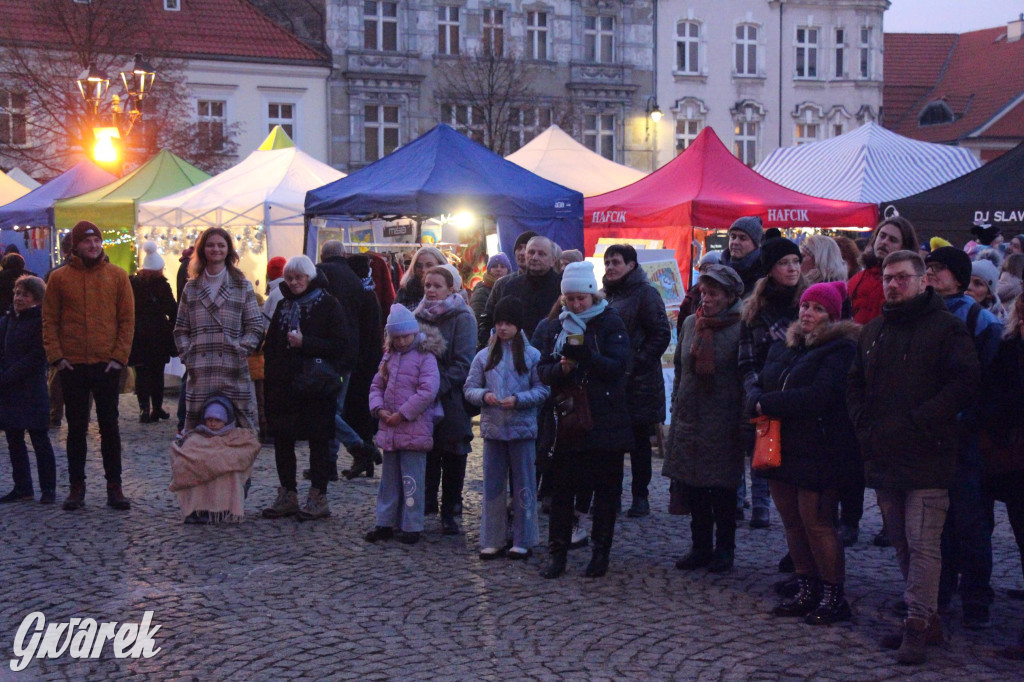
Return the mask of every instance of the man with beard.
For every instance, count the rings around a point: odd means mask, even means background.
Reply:
[[[902,217],[896,216],[886,219],[876,228],[867,247],[862,255],[864,269],[853,276],[848,283],[854,322],[863,325],[881,315],[884,298],[882,279],[882,264],[886,256],[900,250],[916,251],[918,247],[917,236],[912,224]]]

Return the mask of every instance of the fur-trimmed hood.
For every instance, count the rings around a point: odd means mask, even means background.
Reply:
[[[845,338],[856,343],[859,339],[862,326],[850,320],[843,320],[830,324],[815,334],[808,336],[801,331],[799,319],[793,323],[787,328],[786,343],[789,348],[796,348],[802,345],[808,348],[820,346],[832,341]]]
[[[421,335],[418,341],[418,346],[421,351],[430,353],[440,359],[444,354],[448,345],[437,327],[430,325],[420,323],[420,330]]]

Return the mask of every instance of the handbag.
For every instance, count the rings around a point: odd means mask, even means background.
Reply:
[[[575,383],[561,390],[555,398],[555,410],[557,419],[556,440],[563,443],[573,440],[583,438],[594,427],[586,387],[586,382]]]
[[[322,358],[316,357],[304,357],[302,363],[302,371],[293,376],[291,380],[292,391],[297,397],[306,399],[317,398],[336,398],[341,391],[343,379],[331,363]]]
[[[781,463],[781,421],[764,415],[761,415],[750,420],[755,428],[755,441],[751,467],[754,471],[762,471],[779,467]]]

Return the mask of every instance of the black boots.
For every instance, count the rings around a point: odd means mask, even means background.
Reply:
[[[120,484],[107,483],[107,506],[117,510],[130,510],[131,506],[130,502],[124,495]]]
[[[805,617],[805,622],[814,625],[826,625],[841,621],[849,620],[852,616],[849,604],[845,598],[842,584],[835,584],[821,581],[822,597],[817,607]]]
[[[734,551],[730,549],[728,550],[722,550],[716,549],[712,556],[712,560],[708,565],[708,573],[724,573],[732,570],[734,562]]]
[[[687,554],[675,562],[675,567],[680,570],[693,570],[704,567],[711,563],[712,559],[712,552],[709,550],[701,550],[694,548]]]
[[[817,608],[822,596],[821,585],[817,578],[806,576],[798,576],[799,590],[793,598],[783,601],[773,609],[772,614],[779,617],[805,617]]]
[[[69,495],[63,503],[62,508],[69,511],[76,510],[84,507],[84,500],[86,487],[84,481],[79,483],[71,483]]]
[[[380,453],[374,448],[364,443],[358,446],[354,446],[348,450],[353,458],[353,464],[351,468],[343,470],[342,474],[347,480],[351,480],[363,475],[371,479],[374,474],[374,464],[379,464],[383,461]]]
[[[564,542],[551,540],[549,544],[550,561],[547,567],[541,571],[540,576],[546,579],[553,579],[562,575],[566,571],[567,557],[567,547]]]
[[[584,575],[591,578],[603,577],[608,571],[610,553],[614,532],[615,517],[612,513],[610,520],[602,515],[595,515],[591,536],[593,543],[592,557],[585,570]]]

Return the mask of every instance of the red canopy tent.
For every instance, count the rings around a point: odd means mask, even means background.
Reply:
[[[653,173],[623,188],[584,199],[584,238],[586,253],[593,253],[599,237],[614,237],[626,239],[659,239],[664,241],[665,248],[674,249],[684,283],[688,285],[694,229],[727,229],[739,216],[760,215],[765,228],[821,227],[873,227],[877,221],[878,209],[874,204],[822,199],[795,192],[765,178],[746,166],[730,153],[710,127],[706,127],[683,153]]]

